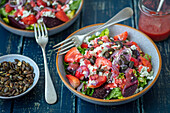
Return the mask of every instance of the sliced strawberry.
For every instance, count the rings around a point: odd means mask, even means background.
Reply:
[[[150,72],[152,68],[152,66],[150,62],[146,59],[144,57],[140,56],[141,62],[144,66],[148,67],[147,71]]]
[[[31,1],[30,3],[32,7],[35,7],[36,5],[34,1],[32,0]]]
[[[44,12],[52,11],[49,9],[45,8],[40,12],[40,16],[42,16]]]
[[[77,88],[80,84],[80,80],[76,77],[72,75],[66,75],[66,76],[68,79],[70,83],[73,88]]]
[[[70,19],[69,18],[63,10],[59,10],[61,11],[58,11],[55,15],[57,18],[64,22],[66,22]]]
[[[86,48],[87,49],[88,48],[88,44],[84,43],[82,43],[81,46],[81,48]]]
[[[90,73],[88,67],[84,65],[82,66],[80,66],[76,71],[75,76],[81,80],[83,80],[83,79],[88,77],[89,73]]]
[[[43,5],[45,8],[47,5],[47,3],[42,0],[37,0],[37,5],[39,6]]]
[[[5,7],[5,12],[7,13],[11,12],[14,8],[9,5],[11,4],[7,4]]]
[[[114,41],[122,41],[127,39],[128,35],[127,31],[124,32],[124,33],[114,36]]]
[[[109,40],[108,36],[103,36],[98,39],[100,39],[104,42],[109,42]]]
[[[91,65],[91,62],[89,60],[85,59],[84,62],[86,66]]]
[[[87,86],[90,88],[98,88],[99,87],[107,81],[107,77],[105,76],[100,76],[94,75],[92,76],[91,76],[88,82]]]
[[[133,61],[134,62],[134,66],[137,67],[138,67],[139,63],[138,60],[132,57],[131,57],[130,61]]]
[[[37,22],[37,20],[33,14],[32,14],[27,17],[22,18],[21,21],[25,23],[23,24],[29,25],[33,24]]]
[[[137,43],[132,41],[132,45],[135,45],[137,50],[139,51],[140,54],[142,52],[140,48]]]
[[[116,83],[107,83],[109,84],[105,85],[105,88],[108,89],[112,89],[118,86],[117,85]]]
[[[74,47],[70,49],[65,56],[64,59],[65,62],[73,63],[74,62],[79,62],[80,59],[84,57],[83,56],[78,50],[76,47]]]
[[[112,65],[111,61],[103,57],[98,57],[100,58],[97,58],[95,63],[97,67],[100,67],[100,65],[110,67],[112,67]]]

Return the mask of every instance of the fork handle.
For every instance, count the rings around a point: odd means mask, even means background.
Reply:
[[[129,18],[133,15],[133,10],[129,7],[127,7],[123,9],[113,17],[104,24],[102,25],[96,29],[86,34],[85,35],[85,36],[89,36],[89,35],[93,34],[98,31],[105,28],[117,23],[125,20]]]
[[[42,48],[43,55],[44,59],[45,75],[45,99],[48,104],[54,104],[57,100],[57,95],[52,81],[49,71],[48,67],[47,62],[45,51],[45,48]]]

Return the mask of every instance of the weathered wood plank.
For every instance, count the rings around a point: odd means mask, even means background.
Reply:
[[[156,42],[156,44],[161,54],[162,60],[162,67],[159,78],[158,79],[154,86],[141,98],[141,109],[142,113],[169,113],[170,111],[170,92],[170,78],[169,80],[170,72],[170,38],[167,39],[167,40],[160,42]],[[139,13],[139,9],[137,4],[138,4],[136,0],[134,0],[135,15],[136,24],[138,23]],[[139,27],[137,26],[136,26],[137,28]],[[154,57],[153,55],[152,57]]]
[[[86,26],[92,24],[99,23],[103,23],[110,19],[112,17],[121,10],[126,7],[133,7],[133,5],[131,1],[119,0],[120,1],[114,0],[86,0],[84,4],[82,15],[81,27]],[[134,101],[123,105],[115,106],[104,106],[92,104],[84,101],[79,98],[77,100],[77,113],[95,113],[93,112],[102,113],[104,112],[107,113],[115,111],[113,112],[117,113],[123,112],[130,113],[135,113],[140,112],[140,107],[139,100]],[[120,23],[134,27],[134,21],[133,16],[132,18]]]
[[[3,28],[2,27],[1,25],[0,27],[0,56],[8,54],[19,54],[21,52],[22,42],[22,38],[20,36],[14,35]],[[12,110],[11,106],[13,105],[13,100],[6,100],[0,99],[0,113],[10,113],[11,108]]]
[[[57,113],[74,113],[75,111],[75,97],[64,85],[60,79],[57,72],[56,68],[55,59],[56,55],[55,51],[52,51],[52,46],[57,43],[63,40],[70,34],[74,31],[78,29],[79,27],[80,20],[78,19],[74,24],[64,31],[51,37],[50,38],[46,48],[47,60],[49,68],[50,73],[55,87],[56,91],[58,94],[58,101],[57,103],[53,105],[49,105],[45,102],[45,98],[44,96],[45,92],[44,85],[44,70],[43,57],[40,46],[35,42],[35,39],[25,38],[24,43],[23,50],[23,54],[33,59],[38,65],[40,69],[40,78],[38,83],[33,90],[26,95],[21,98],[16,99],[14,103],[14,107],[13,111],[17,113],[22,112],[27,112],[25,113],[31,112],[29,113],[38,112],[42,113],[44,112],[48,113],[48,112],[52,113],[56,112]]]

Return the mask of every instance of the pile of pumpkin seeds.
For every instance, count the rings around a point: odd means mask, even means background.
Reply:
[[[9,62],[5,61],[1,63],[0,64],[0,96],[10,97],[11,96],[15,96],[20,94],[24,92],[29,88],[31,87],[34,81],[35,74],[32,66],[29,65],[31,64],[24,62],[26,61],[21,61],[17,59],[15,59],[14,62]]]

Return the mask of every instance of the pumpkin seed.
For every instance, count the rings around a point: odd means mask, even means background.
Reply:
[[[6,97],[19,95],[20,94],[24,92],[30,87],[31,87],[34,81],[35,73],[33,73],[33,69],[34,70],[32,66],[29,65],[31,64],[24,62],[26,61],[21,61],[17,59],[14,59],[14,62],[9,62],[5,61],[1,63],[0,64],[0,96],[6,96]]]

